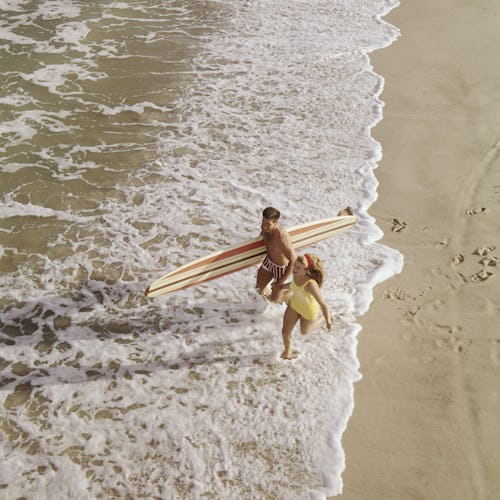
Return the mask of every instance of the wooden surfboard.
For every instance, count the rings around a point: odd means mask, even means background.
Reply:
[[[263,238],[259,236],[204,257],[182,266],[153,282],[145,291],[145,295],[150,298],[169,293],[206,282],[237,271],[242,270],[259,263],[265,256],[266,250]],[[357,222],[357,217],[352,215],[344,215],[306,223],[286,229],[291,239],[294,249],[300,249],[326,239],[353,226]]]

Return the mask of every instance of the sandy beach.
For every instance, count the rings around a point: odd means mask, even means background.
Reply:
[[[500,491],[500,285],[500,73],[500,3],[496,0],[402,0],[402,5],[391,12],[385,19],[398,27],[403,35],[391,46],[370,55],[374,70],[385,78],[383,119],[372,132],[383,147],[383,157],[376,172],[379,183],[379,198],[370,211],[385,234],[381,243],[398,249],[405,257],[403,273],[377,286],[369,312],[361,320],[363,329],[358,338],[358,351],[363,379],[355,385],[355,410],[342,439],[346,457],[343,499],[367,500],[446,499],[497,499]]]

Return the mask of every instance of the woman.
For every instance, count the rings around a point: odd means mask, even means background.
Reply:
[[[297,353],[291,351],[291,337],[294,326],[300,320],[301,334],[306,335],[319,326],[324,319],[330,332],[333,328],[333,319],[330,311],[324,300],[320,290],[323,280],[324,272],[322,263],[318,257],[312,254],[299,255],[294,263],[292,272],[293,279],[289,286],[283,286],[281,293],[282,300],[288,302],[287,308],[284,314],[282,330],[284,350],[280,357],[287,359],[297,358]],[[318,317],[321,308],[323,317]]]

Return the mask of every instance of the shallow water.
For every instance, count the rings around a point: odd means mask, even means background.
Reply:
[[[370,129],[381,117],[381,78],[371,72],[367,53],[390,43],[398,32],[377,18],[396,4],[390,1],[345,0],[341,2],[213,1],[118,2],[0,1],[0,30],[3,85],[0,89],[0,177],[1,389],[2,466],[0,492],[7,498],[187,498],[306,498],[341,492],[344,455],[339,441],[353,408],[353,382],[360,377],[356,355],[357,317],[369,307],[372,285],[397,271],[401,264],[399,253],[373,243],[382,234],[366,211],[376,197],[375,168],[381,148],[370,136]],[[328,276],[323,291],[338,320],[334,335],[322,331],[294,340],[301,356],[294,362],[280,361],[282,307],[266,307],[253,292],[256,268],[151,301],[142,294],[149,283],[177,265],[258,234],[262,207],[279,206],[285,226],[334,215],[348,204],[361,216],[358,227],[312,248],[325,262]]]

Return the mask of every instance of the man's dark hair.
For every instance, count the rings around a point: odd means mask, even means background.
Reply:
[[[263,218],[276,221],[280,218],[280,214],[281,215],[279,210],[273,207],[268,207],[263,210]]]

